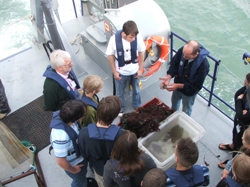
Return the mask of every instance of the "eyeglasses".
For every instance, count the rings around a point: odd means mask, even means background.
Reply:
[[[62,66],[66,66],[71,67],[73,65],[72,61],[69,63]]]

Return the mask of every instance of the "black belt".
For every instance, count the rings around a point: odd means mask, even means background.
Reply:
[[[124,64],[129,64],[133,61],[129,60],[124,62],[126,63]]]
[[[74,151],[70,152],[68,152],[68,156],[72,155],[76,152]]]

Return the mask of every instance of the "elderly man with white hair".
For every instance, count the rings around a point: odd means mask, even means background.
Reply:
[[[72,99],[76,99],[77,95],[77,91],[80,87],[77,78],[72,69],[73,63],[70,55],[68,52],[61,50],[56,50],[51,53],[50,57],[50,61],[51,65],[49,65],[43,75],[45,77],[46,77],[43,88],[44,100],[44,110],[47,111],[56,111],[60,109],[63,104],[67,101]]]

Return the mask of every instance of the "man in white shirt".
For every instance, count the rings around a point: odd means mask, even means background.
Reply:
[[[135,22],[130,20],[124,23],[122,30],[117,31],[116,34],[111,37],[106,51],[114,77],[115,85],[116,96],[118,96],[122,102],[122,107],[121,112],[125,111],[124,91],[126,87],[128,81],[130,81],[132,88],[133,93],[132,96],[132,102],[134,109],[138,108],[141,104],[141,100],[139,82],[140,82],[139,78],[142,76],[143,70],[144,55],[145,49],[145,45],[142,36],[138,34],[139,32],[137,26]]]

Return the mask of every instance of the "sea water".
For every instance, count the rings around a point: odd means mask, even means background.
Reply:
[[[225,100],[234,107],[234,100],[233,98],[236,91],[243,85],[246,74],[250,71],[250,65],[245,66],[241,58],[244,52],[250,52],[250,0],[216,0],[206,1],[194,0],[190,1],[176,0],[173,1],[157,0],[156,1],[161,7],[163,9],[169,20],[172,31],[182,36],[188,40],[192,39],[196,40],[209,50],[211,55],[221,61],[218,72],[216,84],[214,90],[216,94]],[[232,118],[234,114],[230,109],[223,106],[221,106]],[[207,77],[205,84],[210,85]],[[210,60],[210,66],[213,67],[213,65]],[[213,73],[211,67],[209,73]],[[205,94],[203,89],[200,93]],[[216,99],[213,99],[217,104]],[[183,45],[182,42],[179,46]]]
[[[190,137],[192,139],[194,138],[195,134],[191,132],[187,131],[188,130],[184,128],[185,125],[182,126],[178,124],[172,124],[170,129],[166,129],[165,132],[159,132],[161,133],[150,140],[148,144],[144,145],[144,147],[148,149],[148,150],[158,161],[163,162],[172,155],[174,154],[175,147],[179,139],[184,138]]]
[[[217,81],[214,90],[216,94],[225,100],[234,107],[233,95],[243,84],[246,75],[250,70],[250,65],[244,65],[242,59],[242,54],[247,51],[250,52],[250,41],[249,37],[250,25],[250,0],[216,0],[206,1],[194,0],[190,1],[178,0],[156,0],[156,1],[168,17],[172,31],[182,36],[188,40],[192,39],[196,40],[209,50],[211,55],[221,60],[217,76]],[[30,5],[28,0],[0,0],[0,60],[31,46],[32,35],[31,23],[28,16],[30,15]],[[61,21],[64,22],[74,17],[72,1],[68,0],[59,0],[59,13],[61,17]],[[176,42],[175,47],[177,48],[184,44]],[[207,77],[205,84],[209,87],[210,83]],[[209,62],[211,67],[210,72],[212,74],[213,63]],[[80,16],[80,9],[78,5],[77,11]],[[234,114],[228,109],[227,109],[231,116]],[[201,93],[206,95],[203,89]],[[75,1],[76,3],[81,1]]]
[[[32,23],[30,20],[31,11],[30,10],[30,0],[0,0],[0,56],[0,60],[26,49],[31,47],[33,37],[32,32],[34,28],[32,28]],[[58,0],[59,5],[58,10],[60,17],[61,23],[67,22],[71,19],[75,18],[75,14],[71,0]],[[80,1],[76,1],[77,9],[77,13],[80,17],[80,4],[79,6]]]

